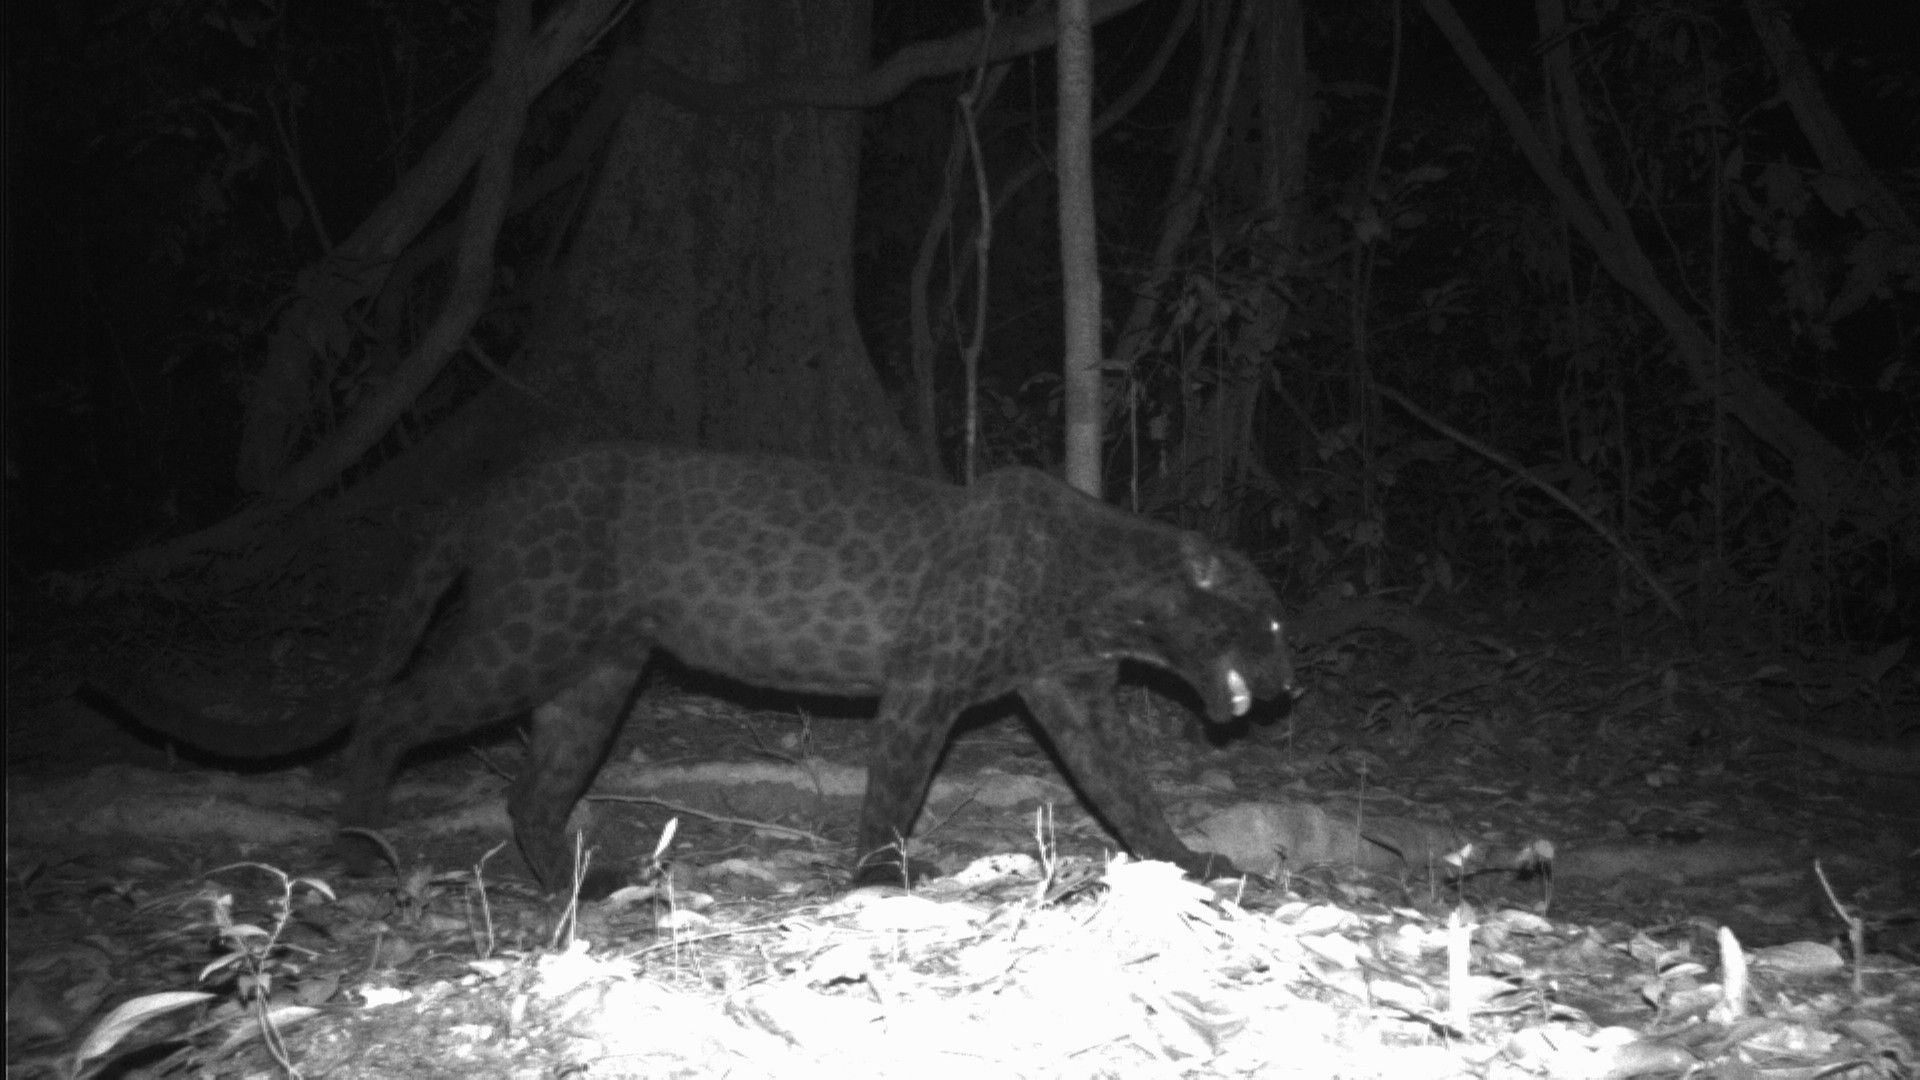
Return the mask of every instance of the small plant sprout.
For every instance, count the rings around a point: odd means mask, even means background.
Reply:
[[[336,899],[328,884],[316,878],[293,878],[277,868],[261,863],[235,863],[211,872],[217,874],[231,869],[254,868],[272,875],[280,884],[279,896],[272,903],[274,919],[270,929],[234,921],[232,915],[233,895],[222,892],[213,899],[212,913],[223,952],[200,972],[198,982],[231,979],[233,992],[251,1013],[272,1057],[290,1073],[295,1073],[270,1004],[276,982],[288,982],[299,975],[303,961],[317,955],[312,951],[280,940],[293,915],[292,897],[296,887],[308,888],[331,902]]]

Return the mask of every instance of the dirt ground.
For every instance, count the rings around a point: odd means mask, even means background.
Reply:
[[[574,905],[537,894],[510,845],[501,793],[519,763],[513,732],[414,764],[403,775],[391,875],[349,878],[332,859],[330,757],[248,768],[196,759],[74,693],[104,667],[200,689],[196,705],[269,722],[300,722],[352,676],[370,612],[309,621],[114,602],[8,619],[8,1076],[802,1076],[826,1073],[994,1076],[1914,1075],[1920,1012],[1920,776],[1902,775],[1920,701],[1911,659],[1846,650],[1682,646],[1653,626],[1588,621],[1576,611],[1430,617],[1419,641],[1365,624],[1299,648],[1308,697],[1235,733],[1207,732],[1174,695],[1130,688],[1126,704],[1155,739],[1154,779],[1175,825],[1263,876],[1195,884],[1165,865],[1109,861],[1111,845],[1011,705],[969,718],[918,828],[919,852],[949,876],[908,889],[845,891],[870,705],[745,695],[672,670],[649,681],[586,811],[594,863],[632,883],[606,902]]]

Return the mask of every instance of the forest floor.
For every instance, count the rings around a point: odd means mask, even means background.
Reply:
[[[107,603],[8,617],[8,1076],[637,1076],[1300,1077],[1915,1076],[1920,1059],[1920,778],[1902,774],[1920,693],[1897,653],[1671,641],[1656,625],[1589,617],[1582,606],[1429,619],[1419,642],[1365,625],[1299,648],[1305,699],[1223,738],[1155,691],[1126,690],[1125,702],[1160,738],[1152,773],[1174,826],[1263,876],[1194,883],[1167,865],[1120,860],[1012,707],[979,711],[951,749],[918,832],[922,853],[949,875],[909,890],[844,888],[867,729],[862,706],[735,696],[673,673],[651,680],[594,792],[593,857],[635,883],[603,902],[572,905],[540,896],[509,845],[502,793],[520,752],[511,735],[408,768],[399,786],[394,875],[351,879],[331,858],[330,758],[251,772],[197,762],[73,696],[90,671],[130,667],[220,690],[200,705],[284,722],[357,663],[372,611],[306,619]]]

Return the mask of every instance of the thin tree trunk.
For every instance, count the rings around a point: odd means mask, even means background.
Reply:
[[[913,367],[921,386],[920,397],[929,416],[932,408],[932,371],[936,341],[928,313],[930,308],[944,313],[957,312],[966,289],[979,279],[974,271],[979,260],[958,261],[946,281],[942,299],[937,305],[926,300],[927,285],[941,241],[949,229],[953,196],[949,190],[935,209],[916,261],[912,289],[910,322],[913,327]],[[1183,0],[1158,51],[1127,90],[1114,99],[1094,120],[1092,131],[1096,138],[1117,124],[1156,86],[1188,30],[1200,5],[1199,0]],[[982,231],[991,229],[991,219],[1009,206],[1026,186],[1049,171],[1050,160],[1036,156],[1003,180],[993,196],[989,218],[985,224],[976,223],[973,235],[955,246],[955,250],[972,251],[980,244]],[[965,142],[965,132],[956,132],[949,173],[955,169]],[[1004,65],[993,71],[1005,72]]]
[[[1066,480],[1096,498],[1102,497],[1101,462],[1103,422],[1101,328],[1101,285],[1098,273],[1091,152],[1091,124],[1093,88],[1093,54],[1087,0],[1060,0],[1057,10],[1060,30],[1057,51],[1058,110],[1057,135],[1059,229],[1063,275],[1065,347],[1063,360]]]

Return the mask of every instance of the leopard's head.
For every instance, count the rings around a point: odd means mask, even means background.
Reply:
[[[1134,625],[1148,649],[1138,658],[1163,665],[1185,679],[1201,696],[1209,719],[1217,723],[1247,714],[1255,698],[1297,697],[1281,608],[1268,582],[1242,554],[1216,547],[1197,534],[1185,533],[1181,537],[1182,575],[1178,582],[1162,582],[1149,592],[1146,613]]]

